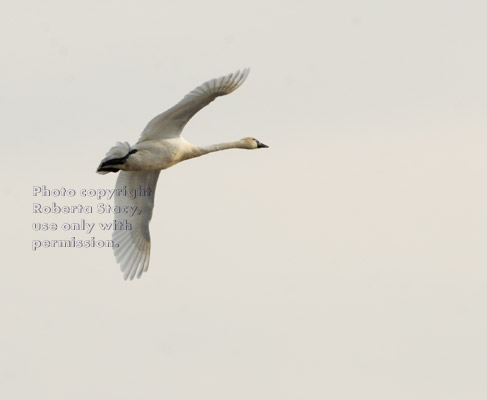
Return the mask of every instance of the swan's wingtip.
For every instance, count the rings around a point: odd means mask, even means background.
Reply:
[[[241,75],[245,78],[249,75],[250,71],[250,67],[245,67],[243,68],[239,71]]]

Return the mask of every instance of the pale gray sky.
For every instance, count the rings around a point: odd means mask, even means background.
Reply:
[[[487,101],[486,4],[480,1],[260,1],[234,2],[209,0],[204,2],[156,1],[8,2],[0,15],[2,148],[4,186],[2,192],[4,258],[0,283],[0,352],[0,397],[11,399],[345,399],[485,399],[487,267],[486,109]],[[254,136],[271,147],[264,152],[228,151],[183,163],[160,174],[151,231],[153,244],[149,272],[136,282],[124,282],[110,249],[31,249],[32,238],[68,238],[66,232],[34,233],[30,225],[36,221],[60,221],[59,217],[32,215],[32,186],[41,184],[53,188],[113,187],[116,176],[94,174],[100,160],[117,139],[134,143],[150,118],[179,101],[188,91],[207,80],[250,65],[250,77],[239,90],[204,109],[187,125],[183,136],[198,145]],[[75,216],[65,220],[109,221],[109,216]]]

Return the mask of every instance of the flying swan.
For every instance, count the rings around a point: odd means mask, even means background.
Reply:
[[[182,161],[217,151],[235,148],[248,149],[267,148],[268,146],[253,138],[248,137],[237,141],[200,147],[192,144],[180,136],[185,125],[197,112],[210,103],[217,97],[229,94],[238,88],[248,76],[249,68],[205,82],[185,96],[178,104],[152,119],[144,129],[137,143],[133,146],[119,142],[109,150],[97,169],[98,173],[120,172],[116,184],[116,193],[126,193],[130,190],[145,190],[145,195],[135,197],[123,195],[115,196],[115,206],[128,207],[123,209],[136,210],[133,214],[115,214],[116,227],[128,223],[132,229],[118,229],[113,231],[114,251],[117,262],[119,263],[125,279],[139,278],[148,269],[150,254],[150,241],[149,224],[154,204],[154,195],[160,171],[168,168]]]

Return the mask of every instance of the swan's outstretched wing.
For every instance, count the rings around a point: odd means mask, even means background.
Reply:
[[[124,211],[128,213],[115,213],[116,228],[113,232],[114,251],[117,262],[119,263],[125,279],[139,278],[143,272],[147,271],[149,265],[150,251],[150,242],[149,223],[151,219],[154,203],[155,190],[160,171],[120,171],[116,184],[116,188],[115,203],[116,211]],[[132,229],[117,229],[123,227]]]
[[[247,68],[228,75],[208,81],[198,87],[185,96],[178,104],[152,119],[147,125],[139,138],[139,142],[155,139],[163,139],[176,137],[180,136],[181,132],[185,125],[191,118],[196,113],[211,102],[217,97],[225,95],[230,93],[237,89],[245,80],[250,70]]]

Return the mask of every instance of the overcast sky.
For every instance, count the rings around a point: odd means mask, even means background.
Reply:
[[[487,299],[487,186],[487,99],[486,4],[482,1],[214,1],[98,1],[6,2],[0,20],[3,189],[1,238],[4,254],[0,284],[0,397],[7,399],[345,399],[486,399],[485,361],[487,357],[485,306]],[[212,103],[193,118],[183,133],[194,144],[218,143],[253,136],[271,147],[265,151],[223,151],[177,165],[160,175],[151,227],[152,245],[150,270],[139,280],[125,283],[110,249],[32,249],[32,240],[92,237],[84,232],[33,232],[32,222],[110,222],[110,215],[34,216],[32,202],[96,205],[97,200],[32,197],[33,185],[51,188],[114,188],[116,174],[98,176],[94,170],[109,148],[119,140],[135,143],[146,123],[204,81],[250,66],[249,79],[237,91]],[[110,239],[110,233],[96,232],[96,238]]]

